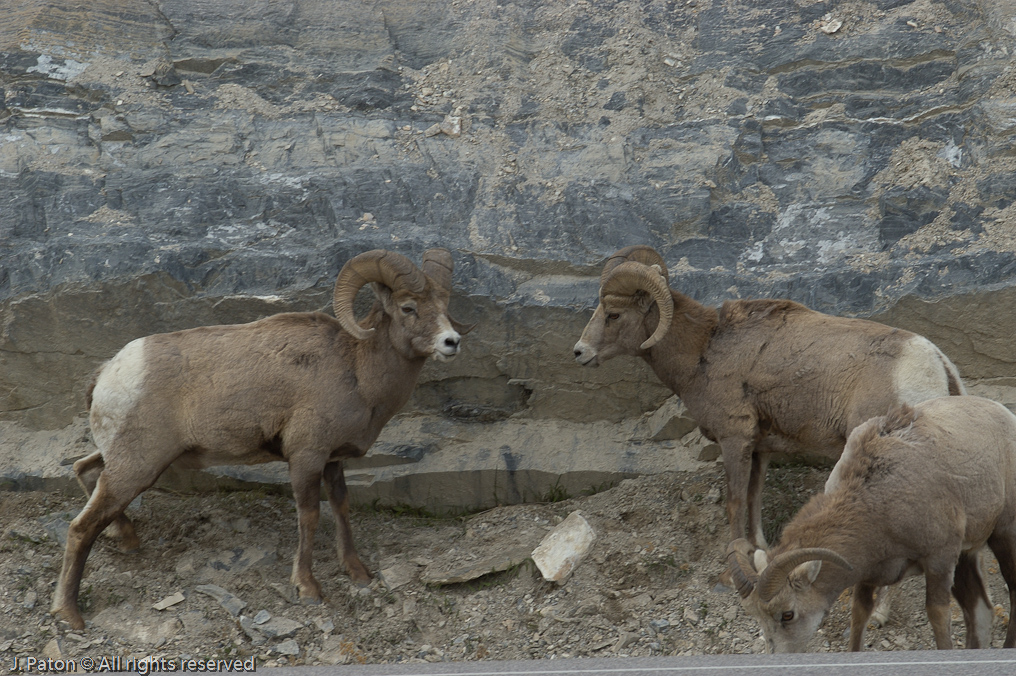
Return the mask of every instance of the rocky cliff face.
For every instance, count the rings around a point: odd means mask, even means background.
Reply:
[[[6,5],[0,36],[0,419],[31,429],[62,429],[84,412],[83,391],[92,369],[134,337],[203,324],[247,321],[276,311],[325,308],[338,267],[359,251],[383,246],[417,258],[425,247],[446,246],[456,257],[454,313],[478,324],[460,360],[427,370],[411,407],[434,428],[404,427],[425,448],[464,435],[503,468],[524,467],[554,445],[606,452],[594,425],[635,419],[670,395],[641,363],[621,359],[593,372],[576,367],[569,352],[595,301],[599,266],[609,253],[627,244],[648,243],[664,253],[674,286],[711,305],[730,297],[785,296],[830,313],[874,317],[925,333],[951,356],[967,378],[1005,386],[1016,376],[1010,311],[1016,269],[1015,72],[1016,3],[1010,0],[826,2],[671,1],[273,0],[26,0]],[[511,436],[548,420],[556,435]],[[506,451],[497,434],[525,442]],[[483,432],[516,422],[515,432]]]

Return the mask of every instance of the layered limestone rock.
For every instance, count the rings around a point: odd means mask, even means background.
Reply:
[[[1014,381],[1011,304],[1016,246],[1013,63],[1016,5],[1006,0],[942,3],[928,0],[855,2],[594,1],[590,2],[219,0],[24,1],[5,15],[0,34],[0,414],[13,439],[82,424],[85,388],[94,368],[134,337],[204,324],[248,321],[278,311],[327,309],[332,282],[344,261],[365,249],[391,248],[415,258],[428,246],[448,246],[456,260],[453,312],[477,324],[458,361],[428,367],[408,411],[386,433],[387,443],[430,447],[435,476],[476,470],[478,492],[487,494],[503,474],[540,476],[516,498],[701,460],[702,439],[659,440],[644,421],[671,395],[639,361],[622,358],[594,371],[575,366],[570,351],[596,300],[598,268],[612,251],[630,244],[652,244],[666,257],[673,286],[710,305],[732,297],[783,296],[838,315],[868,316],[923,333],[942,347],[967,378],[1000,391]],[[422,460],[371,474],[371,496],[399,501],[412,476],[424,476]],[[21,486],[32,472],[20,463],[7,473]],[[46,452],[74,455],[73,443]],[[595,476],[576,474],[592,462]],[[531,434],[541,424],[556,434]]]

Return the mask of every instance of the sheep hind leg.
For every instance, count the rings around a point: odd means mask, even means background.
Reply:
[[[87,503],[68,528],[67,541],[61,570],[50,611],[54,616],[67,622],[75,629],[84,629],[85,624],[78,607],[79,589],[87,558],[98,536],[127,506],[136,496],[152,485],[164,468],[160,468],[149,476],[138,477],[128,483],[111,476],[108,470],[101,472],[96,480]]]
[[[966,628],[966,638],[965,647],[969,649],[990,648],[991,627],[993,616],[993,607],[984,584],[979,552],[965,552],[960,555],[954,575],[952,591],[962,611]]]
[[[330,504],[334,513],[336,523],[337,547],[339,555],[352,581],[357,584],[363,586],[369,583],[372,576],[360,559],[354,545],[349,517],[348,489],[345,482],[343,469],[341,461],[337,461],[326,464],[324,472],[325,482]]]
[[[1008,588],[1010,603],[1009,612],[1010,616],[1007,630],[1003,645],[1004,648],[1016,648],[1016,524],[1006,532],[995,534],[988,540],[988,544],[997,559],[1000,572]]]
[[[869,621],[877,627],[882,627],[886,625],[890,615],[893,599],[899,588],[894,586],[885,586],[877,588],[875,604]]]
[[[320,515],[320,503],[321,472],[299,471],[291,464],[290,469],[291,479],[298,519],[298,543],[292,570],[291,583],[297,587],[300,601],[305,604],[318,604],[322,602],[321,586],[312,574],[312,562],[313,542]]]
[[[73,468],[77,479],[87,497],[91,497],[105,464],[100,450],[90,455],[75,462]],[[132,522],[122,512],[114,517],[110,530],[110,535],[119,541],[119,549],[126,553],[136,552],[140,547],[140,541]]]

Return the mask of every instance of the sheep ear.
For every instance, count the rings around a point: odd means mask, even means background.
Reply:
[[[765,550],[761,549],[756,549],[753,556],[754,560],[753,562],[756,572],[761,573],[768,565],[768,558]]]
[[[796,587],[803,586],[805,580],[809,586],[815,581],[822,567],[822,560],[813,560],[801,564],[794,569],[789,577],[790,583]]]
[[[371,282],[370,286],[376,297],[380,301],[385,312],[390,315],[394,316],[394,305],[392,299],[392,290],[387,286],[383,284],[375,282]]]

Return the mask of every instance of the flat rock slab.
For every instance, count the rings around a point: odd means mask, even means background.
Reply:
[[[451,566],[443,562],[431,564],[421,575],[420,580],[426,584],[443,585],[461,583],[478,578],[491,573],[500,572],[521,564],[530,557],[531,551],[529,547],[519,547],[465,564],[466,565]]]

